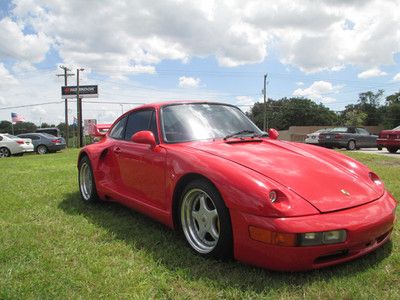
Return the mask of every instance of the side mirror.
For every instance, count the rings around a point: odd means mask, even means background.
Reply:
[[[279,135],[279,134],[277,130],[273,128],[271,128],[268,130],[268,134],[270,138],[274,140],[278,139]]]
[[[132,135],[131,140],[133,142],[137,143],[150,145],[151,149],[155,148],[156,144],[156,141],[154,135],[151,131],[140,131]]]

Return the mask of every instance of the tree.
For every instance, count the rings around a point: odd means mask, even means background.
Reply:
[[[396,127],[400,125],[400,91],[386,97],[386,105],[382,108],[383,112],[384,126],[389,129]]]
[[[283,98],[276,101],[269,99],[267,102],[267,119],[269,128],[273,127],[279,130],[286,129],[292,126],[307,126],[314,125],[327,126],[336,124],[338,120],[338,116],[328,108],[321,104],[317,104],[310,99],[300,98]],[[256,124],[260,128],[262,128],[263,122],[263,114],[264,104],[257,102],[254,105],[248,115]]]
[[[12,131],[12,123],[8,121],[4,120],[0,122],[0,133],[11,133]]]
[[[343,118],[343,125],[350,126],[359,127],[364,125],[367,117],[367,114],[364,112],[360,110],[349,110],[345,112]]]
[[[14,133],[15,135],[23,133],[27,133],[34,132],[36,131],[37,127],[34,123],[30,122],[16,122],[18,123],[14,124]]]

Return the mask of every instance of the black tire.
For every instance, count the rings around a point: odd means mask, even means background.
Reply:
[[[231,259],[233,254],[233,249],[232,226],[229,211],[219,193],[217,189],[209,182],[203,179],[198,179],[189,183],[184,189],[182,193],[179,205],[179,222],[187,242],[194,252],[204,257],[210,257],[225,260]],[[206,196],[204,202],[206,205],[207,209],[203,210],[199,207],[196,218],[194,215],[196,204],[192,205],[188,204],[189,200],[193,193],[199,193],[200,197],[193,201],[201,206],[201,192]],[[199,237],[199,232],[202,225],[205,233],[203,238]],[[215,212],[216,209],[216,220],[210,220],[215,217],[206,216],[209,211],[209,215]],[[212,235],[219,234],[216,240]],[[208,242],[213,245],[207,248]],[[208,225],[208,231],[205,230]],[[192,225],[192,231],[190,228]],[[204,241],[198,241],[202,239]]]
[[[36,149],[37,154],[44,155],[42,154],[47,154],[49,152],[47,146],[46,146],[42,144],[40,145],[38,145]]]
[[[399,148],[395,147],[387,147],[387,149],[389,153],[394,153],[392,154],[396,153]]]
[[[78,184],[81,198],[84,202],[93,203],[98,201],[99,199],[97,192],[96,186],[90,161],[88,157],[85,156],[80,159],[78,166]],[[91,186],[89,189],[89,183]]]
[[[380,146],[377,147],[380,152],[383,148]]]
[[[1,147],[0,150],[0,158],[10,157],[11,155],[11,153],[9,149],[5,147]]]
[[[346,149],[352,151],[356,149],[357,148],[356,141],[352,140],[349,140],[347,145]]]

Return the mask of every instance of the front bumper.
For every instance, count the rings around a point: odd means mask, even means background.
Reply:
[[[238,211],[232,210],[231,215],[234,240],[234,255],[237,260],[250,264],[270,269],[282,271],[300,271],[321,268],[349,261],[373,251],[389,240],[395,220],[395,209],[397,204],[395,200],[389,193],[385,192],[381,198],[370,203],[349,209],[329,213],[299,217],[285,218],[270,218],[251,215]],[[272,245],[253,240],[249,237],[249,225],[273,231],[288,233],[300,233],[326,231],[341,229],[347,230],[347,240],[343,243],[337,244],[316,246],[288,247]]]
[[[384,139],[378,138],[377,141],[377,145],[383,147],[399,147],[400,149],[400,139]]]

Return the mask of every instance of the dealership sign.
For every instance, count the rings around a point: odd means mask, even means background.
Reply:
[[[79,97],[82,98],[97,98],[98,96],[98,86],[96,85],[81,85],[83,86],[79,86]],[[64,99],[71,98],[76,98],[77,96],[77,86],[62,86],[61,89],[62,98]]]

